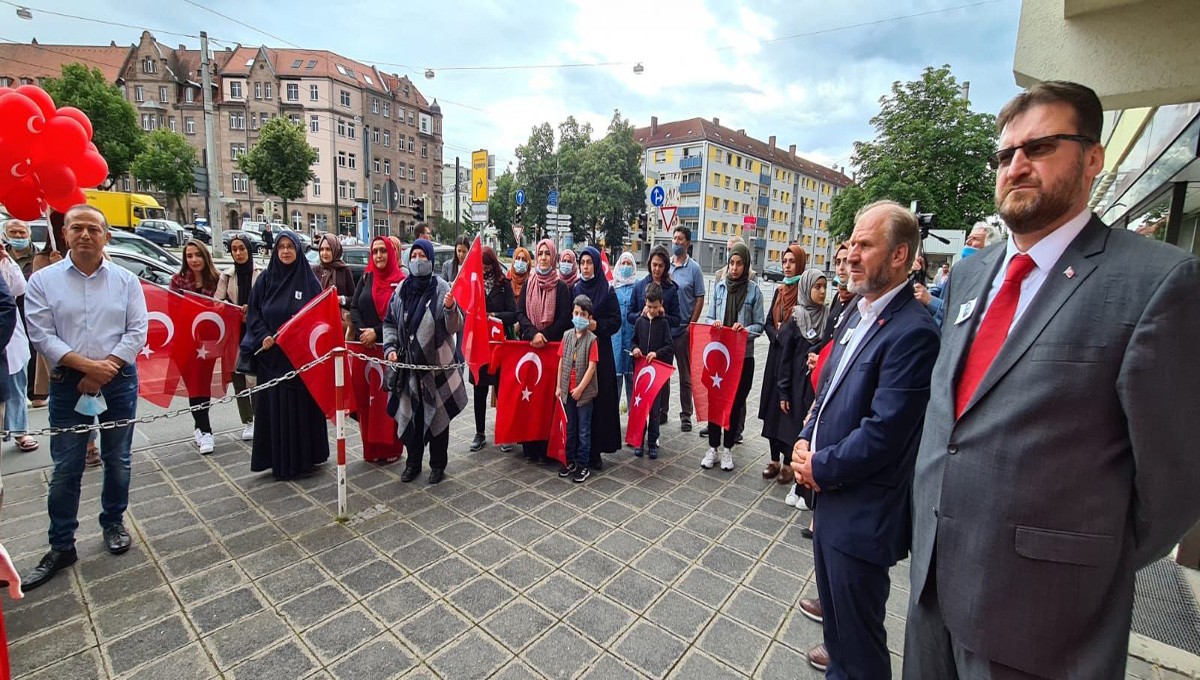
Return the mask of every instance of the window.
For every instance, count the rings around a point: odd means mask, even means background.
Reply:
[[[236,161],[240,156],[244,156],[246,153],[246,145],[243,143],[230,143],[230,156],[231,160]]]
[[[356,169],[357,165],[356,164],[356,154],[348,154],[348,167],[351,169]]]
[[[356,125],[352,122],[347,124],[347,137],[350,139],[356,139]]]
[[[144,89],[142,85],[136,85],[134,89],[134,100],[137,102],[144,102]]]
[[[380,100],[376,97],[372,97],[372,113],[377,114],[380,112]]]
[[[300,114],[293,113],[288,116],[290,122],[296,125],[302,125],[302,118]]]
[[[242,99],[242,83],[238,81],[230,81],[230,95],[231,99]]]
[[[342,151],[337,151],[337,165],[340,167],[346,167],[347,160],[347,156],[346,152]]]
[[[348,198],[348,182],[345,180],[340,180],[338,183],[338,194],[339,198]]]
[[[301,67],[303,63],[303,59],[295,59],[292,63],[291,68],[295,69]]]
[[[408,125],[413,126],[415,125],[415,112],[411,110],[407,112],[407,119]]]
[[[380,144],[380,129],[376,127],[377,128],[372,128],[371,140],[373,144]]]
[[[184,121],[185,133],[188,135],[195,135],[195,121],[193,117],[186,117]]]
[[[423,142],[421,146],[421,158],[428,158],[428,143]]]
[[[373,158],[373,172],[377,173],[381,172],[381,163],[379,158]]]
[[[159,99],[160,103],[164,103],[168,102],[168,86],[159,86]]]
[[[288,101],[299,101],[299,85],[296,83],[288,83],[286,86],[286,97]]]
[[[269,100],[273,100],[273,83],[269,82],[264,83],[265,95],[265,99]]]
[[[319,85],[312,84],[314,85],[310,85],[310,101],[318,101],[320,97]]]
[[[232,130],[245,130],[245,114],[242,112],[230,112],[229,117],[229,128]]]
[[[147,57],[142,60],[142,69],[143,73],[150,74],[156,73],[156,67],[157,65],[154,59],[150,57]]]
[[[194,103],[195,99],[195,92],[193,88],[189,87],[184,90],[185,103]]]
[[[259,130],[259,117],[257,113],[251,113],[250,120],[250,130]]]
[[[415,141],[414,137],[409,136],[408,139],[408,151],[415,154]]]
[[[309,60],[304,68],[308,69],[312,69],[316,66],[317,62],[316,60]]]
[[[248,193],[248,178],[245,174],[237,173],[232,173],[232,189],[234,193]]]
[[[254,97],[257,101],[263,99],[264,90],[262,82],[254,82]]]
[[[168,125],[171,132],[177,132],[176,116],[170,116]]]
[[[422,184],[428,184],[428,169],[422,169],[421,174],[421,180]]]
[[[350,92],[345,90],[340,90],[340,104],[345,107],[351,107],[351,99]]]
[[[408,169],[409,179],[415,181],[416,175],[415,166],[409,165]]]
[[[311,197],[317,198],[321,196],[321,185],[320,178],[314,178],[312,182],[311,189]]]
[[[357,199],[356,182],[352,181],[349,184],[349,199]]]
[[[0,87],[10,87],[13,82],[11,78],[7,77],[0,77]]]
[[[659,150],[654,153],[654,163],[666,163],[666,150]]]
[[[390,117],[390,103],[385,101],[383,104],[382,115],[385,117]]]
[[[314,158],[314,164],[320,164],[320,149],[317,147],[312,147],[315,153]]]
[[[141,126],[143,130],[148,131],[153,130],[154,116],[150,114],[141,114]]]
[[[337,134],[342,137],[346,136],[346,122],[342,119],[337,119]]]
[[[383,145],[386,147],[390,147],[391,130],[385,129],[383,132]]]
[[[391,166],[390,159],[385,158],[383,161],[383,172],[386,176],[391,174]]]
[[[373,185],[372,193],[373,195],[373,203],[378,204],[381,202],[381,190],[379,185]]]
[[[310,115],[310,122],[309,124],[310,132],[314,133],[318,133],[320,130],[320,117],[317,115]]]
[[[723,181],[723,186],[725,189],[729,189],[730,187],[731,182],[731,178],[728,176],[724,176]]]

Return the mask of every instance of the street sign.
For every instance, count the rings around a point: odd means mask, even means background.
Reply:
[[[488,219],[488,203],[472,203],[471,210],[472,221],[478,223],[486,223]]]
[[[559,201],[559,194],[557,190],[551,190],[548,194],[547,202],[548,208],[554,208],[553,212],[557,212],[557,209]]]
[[[743,219],[744,226],[756,226],[757,222],[756,217],[748,215],[746,215]]]
[[[517,189],[515,196],[516,204],[519,206],[523,206],[525,203],[525,199],[526,197],[524,189]]]
[[[663,206],[665,199],[665,191],[662,186],[655,185],[650,192],[650,202],[655,207],[659,207]]]
[[[520,224],[516,224],[511,227],[514,239],[516,241],[519,243],[522,237],[523,233],[523,228]]]
[[[385,210],[389,212],[395,211],[399,209],[401,204],[401,197],[397,186],[394,180],[388,179],[384,186]]]
[[[193,188],[197,193],[206,194],[208,191],[208,175],[207,168],[203,166],[194,166],[192,170],[193,180]]]
[[[664,231],[670,232],[678,210],[678,206],[661,206],[659,208],[662,219]]]
[[[486,203],[488,199],[488,150],[479,150],[472,153],[471,185],[471,200],[473,204]]]

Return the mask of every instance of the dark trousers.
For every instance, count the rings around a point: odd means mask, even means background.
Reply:
[[[689,330],[685,330],[680,336],[673,338],[673,351],[679,383],[680,401],[680,421],[690,421],[693,413],[693,402],[690,369],[689,338],[690,334]],[[670,385],[665,385],[662,391],[663,399],[661,407],[662,416],[668,414],[670,406]]]
[[[746,401],[752,385],[754,373],[754,358],[751,354],[753,347],[747,346],[747,355],[743,363],[741,375],[730,417],[730,428],[723,430],[714,424],[710,423],[708,432],[709,446],[715,448],[722,444],[722,434],[725,447],[731,449],[736,444],[738,436],[741,431],[740,422],[743,426],[747,409]]]
[[[212,434],[209,409],[206,408],[192,412],[194,427],[203,433]],[[189,406],[193,407],[203,404],[207,404],[211,401],[209,397],[189,397]]]
[[[473,387],[473,402],[476,433],[482,435],[485,431],[486,411],[488,404],[488,388],[494,386],[483,379],[482,370],[480,380]],[[498,396],[498,385],[495,385],[496,392]]]
[[[423,404],[418,400],[414,400],[414,412],[412,422],[408,434],[404,439],[404,444],[407,457],[406,467],[421,470],[426,443],[428,443],[430,452],[430,465],[432,469],[444,470],[448,463],[449,426],[440,434],[425,437],[425,410]]]
[[[814,532],[813,545],[818,591],[824,614],[824,642],[831,660],[825,677],[843,680],[886,680],[892,677],[884,623],[890,580],[887,567],[867,562],[847,554],[821,541],[822,532],[829,529],[819,526]]]
[[[791,455],[793,448],[794,442],[787,442],[773,438],[769,438],[770,454],[771,461],[776,462],[780,462],[785,466],[789,466],[791,461]]]

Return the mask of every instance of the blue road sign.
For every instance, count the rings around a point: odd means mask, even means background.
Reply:
[[[522,189],[517,189],[515,196],[516,204],[519,206],[523,206],[525,202],[525,191]]]
[[[558,204],[559,194],[557,190],[551,190],[548,194],[548,206],[557,206]]]
[[[655,185],[650,192],[650,201],[654,207],[661,207],[665,201],[665,190],[660,186]]]

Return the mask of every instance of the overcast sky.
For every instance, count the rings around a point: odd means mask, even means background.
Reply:
[[[131,44],[148,27],[163,44],[197,46],[197,39],[167,32],[195,35],[206,29],[218,48],[235,44],[325,49],[411,78],[425,95],[442,103],[447,162],[460,154],[468,165],[470,149],[488,148],[502,171],[534,125],[575,115],[603,132],[615,108],[640,127],[655,114],[661,122],[694,117],[719,118],[723,124],[764,140],[775,134],[781,147],[796,144],[801,155],[827,165],[848,165],[854,141],[874,137],[869,121],[893,81],[917,79],[925,66],[950,64],[957,79],[970,81],[973,108],[994,113],[1016,90],[1011,69],[1021,0],[658,0],[573,0],[543,3],[491,0],[424,2],[244,2],[205,0],[201,3],[229,19],[182,0],[30,0],[34,20],[16,20],[11,7],[0,8],[0,39],[48,43]],[[127,24],[129,28],[49,15],[48,11]],[[593,67],[509,68],[534,65],[607,64]],[[433,81],[423,77],[426,67],[436,71]],[[635,62],[644,64],[644,74],[634,75]],[[450,67],[503,67],[489,70]]]

